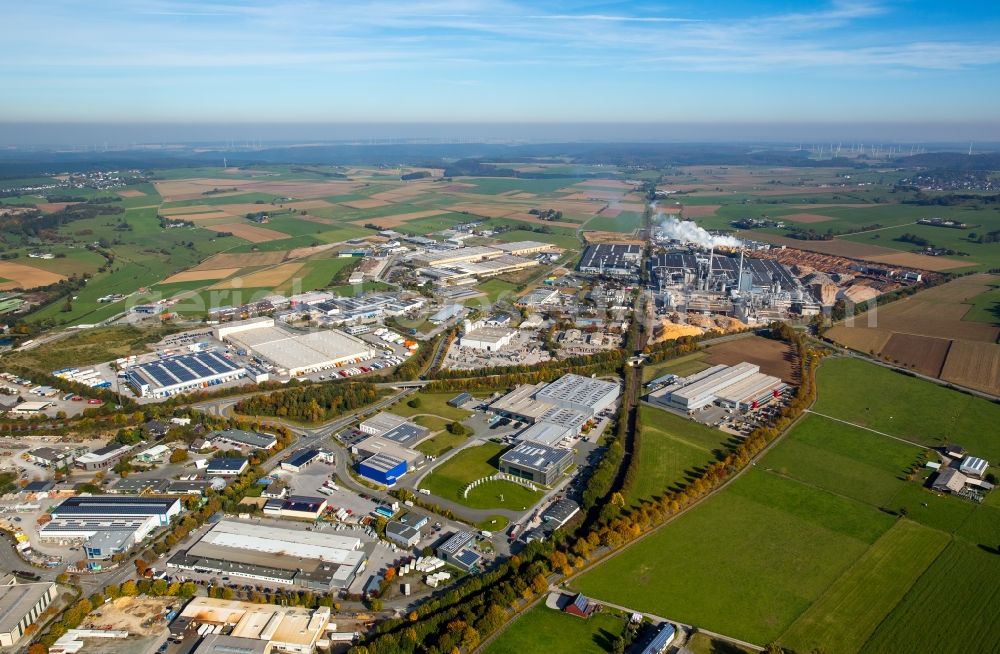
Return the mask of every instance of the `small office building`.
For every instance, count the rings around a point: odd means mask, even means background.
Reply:
[[[571,450],[550,447],[527,441],[517,445],[503,454],[500,458],[500,470],[505,473],[528,480],[541,485],[550,486],[569,468],[573,461],[573,454]]]

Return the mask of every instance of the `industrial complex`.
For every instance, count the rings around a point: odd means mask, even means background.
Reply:
[[[239,322],[230,323],[215,329],[215,338],[235,347],[239,353],[248,354],[260,363],[274,368],[280,374],[294,377],[326,368],[339,366],[346,363],[358,363],[376,357],[377,351],[370,343],[336,330],[323,330],[304,333],[294,332],[284,327],[276,326],[272,318],[256,318]]]
[[[296,585],[323,591],[347,588],[364,568],[367,558],[360,538],[253,524],[224,519],[217,524],[193,546],[174,555],[168,562],[169,567],[235,576],[285,585]]]
[[[255,654],[255,650],[265,654],[269,651],[297,654],[313,654],[318,646],[328,646],[326,638],[331,622],[331,611],[327,606],[312,610],[296,607],[261,604],[196,596],[185,606],[172,629],[178,633],[189,625],[202,627],[202,634],[209,630],[213,632],[203,645],[209,654]],[[221,635],[226,638],[220,643],[213,635]],[[264,646],[259,650],[255,642]]]
[[[693,311],[729,315],[747,323],[782,318],[790,313],[807,316],[819,313],[821,304],[787,267],[775,260],[745,256],[743,250],[737,255],[710,252],[668,251],[651,255],[648,265],[652,287],[657,296],[657,304],[665,311]]]
[[[733,366],[717,365],[684,378],[671,375],[651,381],[650,386],[661,386],[648,395],[649,401],[675,410],[689,413],[703,409],[713,404],[743,411],[757,408],[780,396],[786,385],[779,378],[760,373],[759,366],[745,362]]]
[[[583,427],[596,416],[612,408],[620,394],[619,383],[568,374],[549,384],[522,385],[491,403],[490,410],[500,415],[527,423],[529,427],[517,435],[517,439],[550,446],[569,441],[580,433]]]
[[[207,387],[245,376],[247,372],[245,368],[238,365],[215,352],[199,352],[201,353],[180,354],[133,366],[126,371],[126,379],[138,396],[143,397],[165,398],[173,395]]]
[[[102,560],[127,551],[133,546],[147,538],[153,531],[170,523],[171,519],[181,512],[181,501],[175,497],[76,496],[68,498],[49,511],[52,519],[44,524],[39,531],[39,538],[46,543],[81,543],[89,559]]]
[[[585,274],[623,278],[637,275],[641,264],[643,247],[638,244],[595,244],[587,247],[582,256],[578,265],[578,271]]]

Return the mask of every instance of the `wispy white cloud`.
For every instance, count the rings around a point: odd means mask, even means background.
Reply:
[[[333,72],[394,67],[404,68],[497,67],[535,64],[556,74],[567,68],[607,68],[610,75],[626,67],[665,72],[688,71],[774,74],[781,69],[850,72],[858,75],[981,68],[1000,64],[1000,48],[994,39],[965,40],[961,34],[905,34],[887,27],[894,7],[881,1],[839,0],[813,11],[760,12],[745,18],[711,18],[674,11],[668,13],[568,11],[565,4],[548,14],[525,0],[418,0],[411,2],[368,0],[347,3],[301,0],[242,2],[178,0],[124,0],[114,10],[91,4],[85,8],[69,0],[53,0],[42,7],[29,2],[8,16],[4,43],[0,45],[0,69],[87,68],[114,71],[132,68],[299,68],[306,70],[335,65]]]

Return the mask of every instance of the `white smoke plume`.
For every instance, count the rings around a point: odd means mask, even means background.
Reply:
[[[734,237],[713,235],[703,228],[690,221],[682,221],[672,216],[668,216],[663,220],[663,214],[657,214],[658,222],[655,228],[662,238],[675,240],[696,245],[705,249],[716,247],[722,247],[737,248],[741,246],[741,241]]]

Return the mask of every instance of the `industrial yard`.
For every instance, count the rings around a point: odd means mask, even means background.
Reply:
[[[811,242],[786,235],[854,221],[858,207],[834,206],[844,169],[815,169],[816,187],[779,168],[725,171],[684,166],[646,177],[598,166],[578,168],[583,178],[455,177],[415,170],[320,166],[331,178],[304,180],[291,170],[228,170],[139,184],[143,196],[123,195],[125,217],[145,239],[190,235],[182,256],[143,277],[144,292],[97,272],[64,312],[44,307],[36,319],[60,319],[57,341],[12,336],[1,386],[11,438],[4,441],[2,523],[13,535],[10,564],[50,580],[65,571],[90,594],[130,582],[135,593],[98,606],[53,651],[220,653],[227,649],[321,652],[381,641],[374,624],[419,610],[499,568],[511,555],[542,551],[551,578],[581,570],[549,608],[545,596],[485,651],[539,650],[538,630],[565,630],[545,648],[604,651],[628,635],[632,652],[781,643],[796,650],[879,651],[908,639],[904,626],[935,612],[968,629],[967,614],[930,597],[943,583],[989,568],[996,498],[988,402],[846,356],[840,344],[894,367],[988,392],[994,278],[985,273],[940,284],[957,264],[983,261],[908,252],[882,257],[862,235]],[[789,432],[739,474],[746,446],[780,423],[812,378],[803,376],[802,352],[818,365],[819,394]],[[883,301],[874,327],[861,312],[850,326],[839,319],[850,307]],[[595,524],[594,538],[564,547],[556,531]],[[754,589],[734,591],[724,575],[735,572]],[[108,228],[89,218],[78,224],[101,238]],[[760,190],[758,177],[779,180],[788,188]],[[699,492],[720,480],[726,486],[701,502]],[[438,641],[473,649],[443,629]],[[55,266],[60,260],[31,257],[26,266]],[[891,213],[854,189],[874,214]],[[595,564],[594,549],[622,554]],[[961,230],[923,222],[913,230]],[[656,512],[677,516],[660,530]],[[763,208],[746,197],[777,199]],[[711,643],[699,626],[722,634]]]

